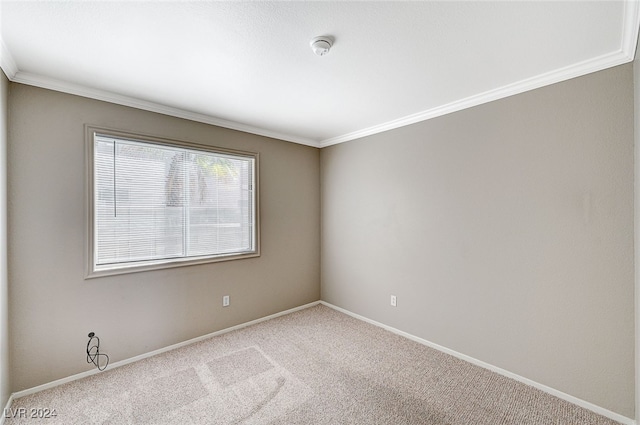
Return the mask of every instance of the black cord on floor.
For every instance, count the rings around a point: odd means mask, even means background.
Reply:
[[[108,355],[99,353],[99,349],[100,341],[94,332],[88,333],[89,340],[87,344],[87,351],[86,349],[87,357],[87,363],[92,363],[101,371],[105,370],[108,365],[109,361]],[[107,359],[102,367],[100,365],[100,359],[102,358]],[[93,345],[91,345],[93,341]]]

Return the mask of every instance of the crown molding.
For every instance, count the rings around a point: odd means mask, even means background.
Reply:
[[[323,140],[319,142],[311,139],[293,136],[211,116],[118,94],[111,92],[87,87],[17,70],[15,63],[5,46],[1,43],[3,61],[2,68],[12,82],[20,83],[149,111],[230,129],[319,148],[346,142],[438,117],[556,83],[629,62],[634,58],[636,43],[627,41],[638,36],[638,27],[637,23],[634,30],[632,25],[625,25],[625,39],[623,44],[624,50],[602,56],[514,83],[495,89],[381,124]],[[626,5],[633,4],[634,22],[638,23],[639,15],[638,2],[626,2]]]
[[[611,67],[623,64],[633,60],[633,52],[630,59],[627,52],[620,51],[605,55],[574,65],[559,69],[492,90],[488,91],[404,117],[381,124],[321,141],[320,148],[346,142],[438,117],[500,99],[584,75]]]
[[[621,49],[623,53],[627,56],[629,61],[634,60],[640,27],[640,2],[637,0],[627,0],[624,4],[624,16]]]
[[[319,147],[322,148],[390,130],[434,118],[535,89],[623,64],[634,60],[640,25],[640,2],[636,0],[627,0],[624,4],[624,11],[621,46],[619,51],[607,54],[572,65],[539,75],[492,90],[423,111],[381,124],[319,141]]]
[[[18,71],[17,65],[10,52],[6,46],[3,40],[0,35],[0,66],[6,75],[9,80],[13,80]]]
[[[62,92],[131,107],[221,127],[319,148],[346,142],[434,118],[528,91],[630,62],[634,59],[640,26],[640,0],[626,0],[624,4],[624,11],[621,46],[620,50],[572,65],[542,74],[446,104],[367,128],[318,141],[311,139],[273,131],[182,109],[71,83],[43,76],[20,71],[10,52],[0,36],[0,65],[10,81]]]
[[[264,129],[233,121],[223,119],[182,109],[102,90],[71,83],[36,74],[20,71],[13,57],[0,36],[0,67],[10,81],[93,99],[112,103],[198,122],[257,135],[319,148],[319,141]]]
[[[38,87],[70,94],[121,105],[180,118],[253,134],[281,140],[314,147],[319,147],[318,141],[264,129],[236,122],[161,104],[98,89],[88,87],[22,71],[18,71],[10,80],[14,82]]]

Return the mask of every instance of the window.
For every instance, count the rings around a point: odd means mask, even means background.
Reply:
[[[87,127],[87,139],[89,220],[88,239],[89,266],[87,277],[257,256],[259,255],[258,238],[257,154],[227,150],[151,138]]]

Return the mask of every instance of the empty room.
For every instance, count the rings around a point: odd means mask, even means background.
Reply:
[[[639,1],[0,1],[0,303],[0,424],[272,424],[593,425],[640,425],[640,324],[639,235],[640,64],[637,53],[640,12]]]

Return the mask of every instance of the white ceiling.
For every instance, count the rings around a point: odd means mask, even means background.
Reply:
[[[58,90],[319,147],[331,145],[433,117],[631,61],[635,51],[640,15],[637,1],[580,1],[352,2],[271,2],[135,2],[33,1],[1,1],[1,67],[12,81]],[[330,35],[336,40],[330,53],[322,58],[313,54],[308,41],[319,35]]]

